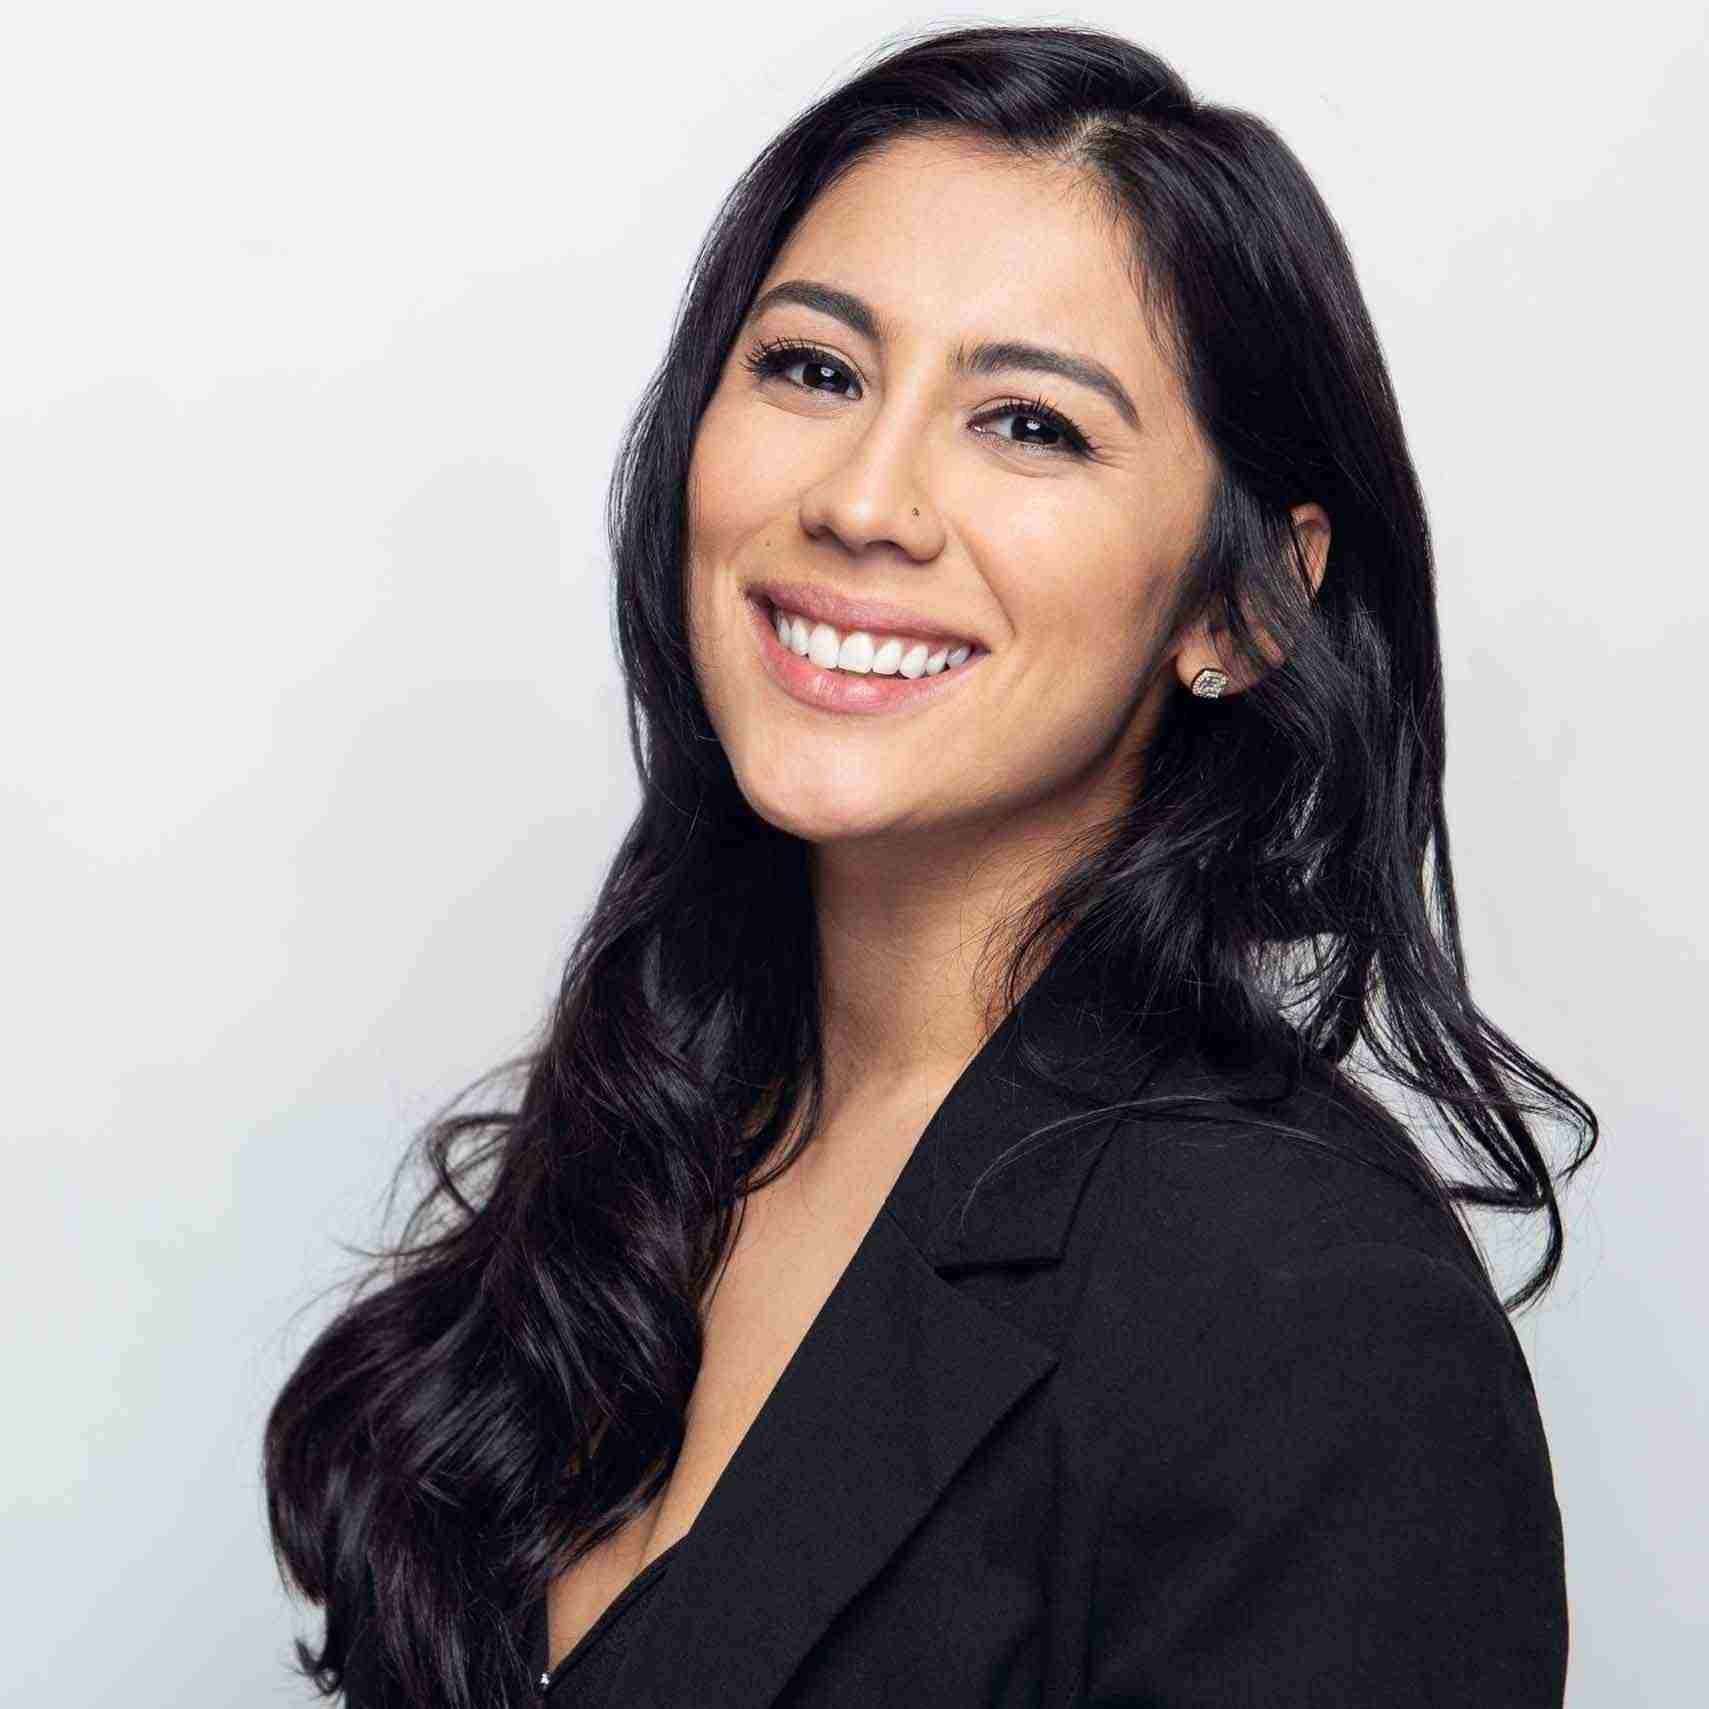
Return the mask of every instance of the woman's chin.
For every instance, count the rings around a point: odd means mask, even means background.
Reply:
[[[818,766],[818,776],[795,776],[785,779],[756,775],[738,766],[735,771],[739,788],[755,813],[775,828],[815,844],[850,842],[923,829],[942,812],[929,800],[913,798],[903,785],[889,789],[871,783],[838,785],[835,766]]]

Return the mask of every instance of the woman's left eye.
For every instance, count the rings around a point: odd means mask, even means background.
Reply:
[[[1065,441],[1067,454],[1084,457],[1090,454],[1092,447],[1089,441],[1065,416],[1041,399],[1011,401],[997,407],[978,418],[980,424],[1013,415],[1032,427],[1041,427],[1047,432],[1056,434]],[[1036,438],[1018,438],[1005,442],[1061,453],[1065,447],[1040,443]]]
[[[976,426],[1014,416],[1030,427],[1058,436],[1062,444],[1048,443],[1037,437],[1001,438],[1005,444],[1021,447],[1034,454],[1089,456],[1095,447],[1068,417],[1041,398],[1008,400],[976,418]],[[845,366],[829,352],[815,346],[768,340],[753,347],[742,359],[745,369],[762,377],[780,376],[803,363],[823,381],[837,374],[856,384]],[[790,381],[800,389],[840,395],[827,385]]]

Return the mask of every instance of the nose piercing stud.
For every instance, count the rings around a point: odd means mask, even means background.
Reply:
[[[1198,671],[1191,684],[1191,693],[1197,697],[1214,698],[1221,696],[1229,681],[1227,674],[1219,670],[1207,667]]]

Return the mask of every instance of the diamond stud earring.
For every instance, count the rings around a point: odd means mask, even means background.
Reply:
[[[1191,684],[1191,693],[1197,697],[1215,698],[1221,695],[1227,686],[1229,679],[1225,672],[1208,667],[1198,671]]]

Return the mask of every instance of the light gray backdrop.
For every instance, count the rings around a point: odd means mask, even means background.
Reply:
[[[890,32],[958,16],[884,4],[825,25],[795,4],[642,11],[504,6],[62,4],[10,15],[0,48],[0,325],[5,1117],[7,1702],[156,1709],[307,1701],[285,1670],[291,1635],[319,1618],[284,1599],[267,1549],[256,1461],[262,1411],[321,1316],[301,1307],[347,1268],[333,1241],[374,1236],[389,1168],[433,1103],[522,1042],[635,800],[609,631],[599,507],[618,431],[661,348],[692,251],[727,185],[774,130]],[[1207,95],[1264,113],[1299,151],[1348,233],[1396,381],[1436,527],[1449,690],[1451,815],[1475,991],[1489,1011],[1605,1116],[1604,1150],[1572,1198],[1570,1255],[1556,1295],[1520,1324],[1552,1441],[1569,1545],[1575,1709],[1681,1704],[1701,1681],[1709,1559],[1704,1540],[1704,905],[1703,200],[1705,49],[1701,8],[1652,2],[1594,17],[1549,5],[1158,4],[976,15],[1107,23],[1163,51]],[[1501,1269],[1516,1276],[1531,1249],[1496,1239]]]

